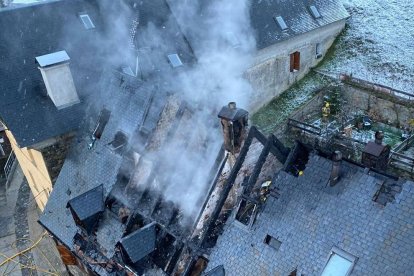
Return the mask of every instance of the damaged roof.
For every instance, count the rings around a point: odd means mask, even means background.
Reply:
[[[156,244],[156,223],[152,223],[126,236],[121,239],[120,244],[125,251],[129,259],[133,263],[137,262],[155,250]]]
[[[161,264],[163,258],[171,258],[176,255],[170,251],[162,252],[155,247],[161,242],[174,249],[180,250],[181,243],[180,238],[188,233],[187,224],[181,223],[183,219],[181,210],[169,200],[161,200],[161,195],[156,188],[161,185],[168,185],[182,179],[176,179],[171,175],[155,179],[155,172],[166,166],[164,158],[157,159],[146,151],[149,146],[149,141],[157,140],[152,147],[164,151],[170,151],[164,147],[172,140],[182,142],[176,136],[184,135],[182,129],[188,126],[189,121],[193,122],[193,112],[172,91],[171,83],[162,79],[166,70],[174,70],[168,62],[168,54],[176,52],[182,58],[183,64],[182,68],[194,60],[192,51],[178,27],[170,17],[168,6],[164,0],[146,1],[125,0],[132,14],[128,21],[137,29],[127,31],[132,35],[134,52],[139,53],[139,70],[147,70],[144,77],[135,77],[116,70],[106,68],[96,86],[99,96],[87,111],[77,136],[64,164],[39,222],[57,239],[76,254],[78,249],[74,243],[74,235],[80,231],[66,205],[90,190],[103,185],[103,196],[105,200],[105,211],[91,235],[96,235],[96,242],[102,250],[95,255],[103,254],[102,259],[106,260],[119,257],[115,245],[119,242],[127,252],[132,262],[138,261],[133,270],[145,265],[138,260],[148,254],[149,259],[156,258]],[[152,48],[146,37],[148,29],[160,32],[168,31],[173,37],[166,36],[166,49]],[[184,151],[180,152],[183,156],[189,152],[192,147],[205,144],[205,140],[212,139],[214,135],[210,133],[201,133],[205,136],[190,135]],[[100,275],[106,275],[107,271],[97,264],[86,258],[89,268]],[[111,112],[106,124],[98,125],[99,115],[103,108]],[[215,164],[215,156],[221,145],[217,143],[217,149],[211,146],[203,153],[209,156],[213,150],[211,165]],[[179,172],[188,169],[178,161],[173,164]],[[154,225],[148,226],[151,222],[156,222],[157,232],[160,228],[161,234],[157,233],[157,245],[155,243]],[[158,267],[168,270],[175,267],[174,261]],[[170,98],[177,98],[171,108],[165,112]],[[167,124],[159,118],[165,114],[172,121]],[[144,247],[136,247],[143,239],[147,242]],[[194,187],[204,196],[202,188]],[[135,184],[135,177],[142,182]],[[206,169],[203,173],[209,174],[210,170]],[[148,60],[140,59],[146,55]],[[123,150],[118,150],[121,143]],[[172,237],[166,239],[167,233]],[[200,153],[200,158],[206,157]],[[173,189],[171,185],[165,188]],[[83,235],[78,235],[80,241]],[[187,176],[194,177],[194,173]],[[139,218],[143,219],[142,225]]]
[[[263,49],[276,43],[330,24],[348,18],[349,15],[340,0],[262,0],[251,0],[250,18],[252,26],[256,33],[257,49]],[[286,24],[286,28],[280,26],[277,22],[281,22],[281,17]],[[312,15],[315,10],[319,13],[320,17]]]
[[[227,273],[237,275],[256,275],[258,270],[264,275],[290,275],[294,270],[299,275],[320,275],[332,253],[358,260],[353,263],[352,275],[395,275],[407,275],[414,270],[414,257],[411,252],[414,245],[414,212],[412,207],[414,203],[414,182],[406,180],[399,180],[375,173],[358,165],[344,161],[341,165],[341,178],[334,188],[328,185],[332,166],[332,161],[312,153],[302,176],[296,177],[283,171],[279,172],[273,179],[271,187],[275,187],[280,195],[268,197],[263,210],[257,217],[251,228],[245,228],[232,219],[210,255],[207,271],[222,264]],[[386,204],[380,204],[375,199],[384,181],[391,182],[396,191]]]
[[[12,9],[5,9],[0,12],[0,26],[4,26],[0,33],[0,74],[2,78],[0,82],[0,118],[11,131],[20,147],[30,146],[43,141],[78,129],[80,123],[83,118],[84,104],[78,104],[59,110],[54,105],[48,96],[42,77],[35,60],[36,57],[63,50],[67,52],[71,60],[70,66],[77,91],[83,103],[91,92],[89,83],[98,82],[101,68],[98,58],[95,64],[85,62],[84,56],[94,56],[97,51],[94,41],[98,32],[103,29],[99,27],[101,20],[96,1],[75,1],[58,1]],[[86,30],[83,26],[78,14],[87,11],[98,27],[94,30]]]

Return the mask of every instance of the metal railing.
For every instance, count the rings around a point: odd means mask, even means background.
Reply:
[[[10,173],[12,172],[14,161],[15,163],[16,156],[13,151],[10,154],[4,167],[4,172],[7,180],[9,180]]]
[[[396,152],[392,152],[390,159],[390,164],[396,166],[396,164],[398,168],[405,170],[411,173],[414,171],[414,158],[409,157],[405,155]]]
[[[307,123],[301,122],[297,120],[290,118],[288,120],[288,127],[291,127],[299,129],[312,134],[318,135],[320,136],[322,132],[322,129],[313,125]]]
[[[402,151],[406,150],[414,141],[414,134],[412,134],[406,139],[391,150],[394,152],[399,153]]]

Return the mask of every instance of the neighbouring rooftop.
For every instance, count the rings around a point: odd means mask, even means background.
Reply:
[[[252,26],[256,33],[257,48],[262,49],[281,41],[289,39],[293,37],[319,28],[344,19],[348,18],[349,14],[345,9],[341,1],[337,0],[322,0],[308,1],[300,0],[296,1],[286,0],[273,0],[265,1],[251,0],[250,19]]]
[[[83,118],[85,108],[84,104],[95,91],[90,84],[99,81],[102,65],[101,60],[96,59],[94,63],[85,63],[85,56],[94,56],[98,50],[94,40],[98,39],[101,28],[96,32],[88,32],[83,28],[78,16],[78,12],[87,10],[101,26],[104,15],[99,14],[97,1],[68,1],[48,2],[44,4],[26,6],[16,9],[8,9],[0,10],[0,26],[7,26],[0,33],[0,71],[9,77],[0,82],[0,115],[2,120],[11,131],[20,147],[30,146],[48,139],[77,130]],[[40,66],[46,66],[57,61],[68,61],[68,54],[71,60],[70,66],[74,79],[75,85],[79,93],[81,103],[59,110],[55,106],[47,94],[45,85],[35,60],[37,56]],[[49,54],[57,51],[59,55],[49,56]],[[67,55],[59,51],[66,50]]]
[[[373,172],[358,165],[343,160],[341,167],[341,176],[339,181],[333,188],[328,185],[333,161],[312,153],[302,176],[295,176],[284,171],[275,174],[271,185],[278,191],[278,196],[269,196],[261,213],[257,214],[256,221],[249,228],[242,226],[233,219],[229,221],[228,226],[218,241],[210,256],[208,270],[222,265],[228,275],[253,275],[259,271],[264,275],[288,275],[296,270],[298,275],[316,275],[333,268],[328,262],[328,257],[337,254],[336,258],[352,257],[345,269],[351,268],[353,275],[366,275],[395,274],[408,275],[414,268],[414,260],[411,249],[414,245],[414,213],[412,207],[414,203],[414,182],[405,180],[400,180]],[[395,192],[384,201],[378,202],[378,194],[384,192],[383,185],[394,188]]]

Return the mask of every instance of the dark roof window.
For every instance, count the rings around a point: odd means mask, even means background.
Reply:
[[[88,29],[94,29],[95,27],[95,26],[92,21],[88,14],[81,14],[79,15],[81,20],[84,25],[85,28]]]
[[[177,55],[179,54],[169,54],[168,57],[169,61],[173,68],[179,67],[183,65],[183,64],[179,56]]]
[[[321,15],[316,7],[317,6],[311,5],[310,4],[309,8],[312,15],[315,19],[321,18]]]
[[[264,238],[264,243],[268,244],[271,247],[277,250],[279,250],[279,249],[281,245],[283,243],[274,237],[270,235],[266,235],[265,240]]]
[[[283,32],[284,31],[288,29],[288,27],[284,20],[282,16],[275,16],[274,18],[276,22]]]

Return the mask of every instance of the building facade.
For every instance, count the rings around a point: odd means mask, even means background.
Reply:
[[[332,44],[343,29],[349,15],[341,3],[335,0],[307,1],[297,0],[299,1],[264,1],[252,4],[250,14],[252,25],[256,33],[257,52],[252,66],[246,71],[245,76],[250,82],[255,92],[250,102],[251,111],[255,111],[275,97],[279,95],[297,81],[302,78],[323,59]]]

